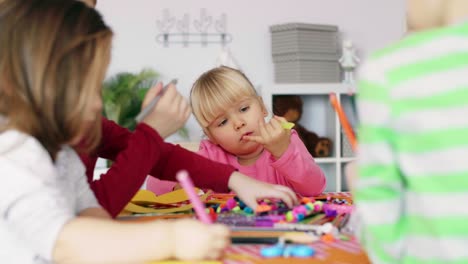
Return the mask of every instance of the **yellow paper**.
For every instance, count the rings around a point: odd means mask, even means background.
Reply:
[[[134,213],[142,213],[140,214],[149,213],[172,213],[181,212],[189,210],[193,208],[191,204],[185,205],[178,207],[170,208],[166,208],[160,209],[150,208],[138,205],[132,203],[128,203],[123,210],[128,211]]]
[[[181,202],[186,201],[189,199],[187,195],[183,189],[179,189],[179,190],[174,191],[164,194],[157,196],[152,192],[147,190],[139,190],[135,196],[130,200],[134,203],[151,203],[168,204],[172,204]],[[200,189],[196,188],[195,189],[195,193],[199,193]]]
[[[152,192],[145,190],[140,190],[135,196],[130,203],[129,202],[123,210],[135,213],[171,213],[180,212],[192,209],[194,207],[190,204],[184,205],[178,207],[170,208],[164,208],[158,209],[145,207],[134,203],[144,204],[158,203],[163,204],[173,204],[185,201],[189,199],[183,188],[160,196],[155,196]],[[199,196],[201,201],[204,202],[208,197],[212,193],[210,191],[200,196]],[[195,188],[198,193],[199,189]]]
[[[290,122],[282,122],[281,125],[283,128],[288,130],[292,129],[295,125],[294,123]]]

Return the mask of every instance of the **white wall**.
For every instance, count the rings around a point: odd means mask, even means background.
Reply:
[[[264,90],[273,82],[274,69],[271,57],[271,49],[269,25],[293,22],[328,24],[338,25],[345,38],[350,38],[355,44],[361,57],[398,39],[405,33],[405,0],[238,0],[234,1],[216,0],[98,0],[97,7],[114,30],[115,34],[112,60],[108,75],[123,71],[139,71],[144,67],[150,67],[158,71],[164,79],[179,78],[178,88],[187,99],[191,85],[200,74],[214,66],[215,60],[221,49],[219,44],[212,44],[202,48],[200,44],[192,44],[185,49],[180,43],[165,48],[154,40],[159,32],[155,21],[159,19],[164,9],[168,9],[178,20],[187,12],[190,16],[191,21],[198,18],[201,8],[206,8],[209,15],[216,19],[222,13],[226,13],[228,31],[233,37],[233,42],[229,44],[230,49],[247,75],[256,84],[260,84]],[[201,134],[200,130],[193,117],[187,123],[192,140],[197,140]],[[191,31],[196,31],[191,23]]]

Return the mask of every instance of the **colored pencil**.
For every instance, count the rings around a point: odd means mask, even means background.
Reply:
[[[137,122],[141,122],[153,109],[161,97],[163,93],[168,87],[171,84],[177,84],[177,79],[173,79],[172,81],[165,86],[164,87],[160,93],[155,97],[152,100],[135,118]]]
[[[207,224],[211,224],[212,220],[207,213],[203,204],[197,194],[196,194],[194,186],[191,179],[190,178],[187,171],[183,170],[177,173],[176,177],[179,182],[187,194],[192,204],[196,214],[200,221]]]
[[[330,93],[329,98],[330,98],[330,102],[333,107],[338,115],[340,122],[344,130],[345,134],[349,141],[353,150],[356,150],[357,146],[357,142],[353,129],[352,129],[347,117],[342,108],[340,103],[339,102],[335,93]]]

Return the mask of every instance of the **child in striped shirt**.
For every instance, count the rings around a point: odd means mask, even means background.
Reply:
[[[361,239],[373,263],[468,263],[468,206],[461,205],[468,199],[468,102],[468,22],[459,23],[468,18],[468,1],[450,0],[408,0],[408,25],[410,30],[417,31],[395,44],[374,54],[361,69],[358,102],[361,125],[359,131],[359,173],[353,185],[357,212],[362,221]]]

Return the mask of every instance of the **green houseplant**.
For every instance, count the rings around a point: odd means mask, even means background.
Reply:
[[[104,105],[103,110],[104,114],[108,119],[112,120],[120,125],[134,131],[136,124],[135,117],[140,111],[144,96],[154,80],[158,78],[159,74],[153,70],[149,69],[144,69],[138,73],[134,73],[126,72],[118,73],[104,81],[103,86],[103,101]]]

